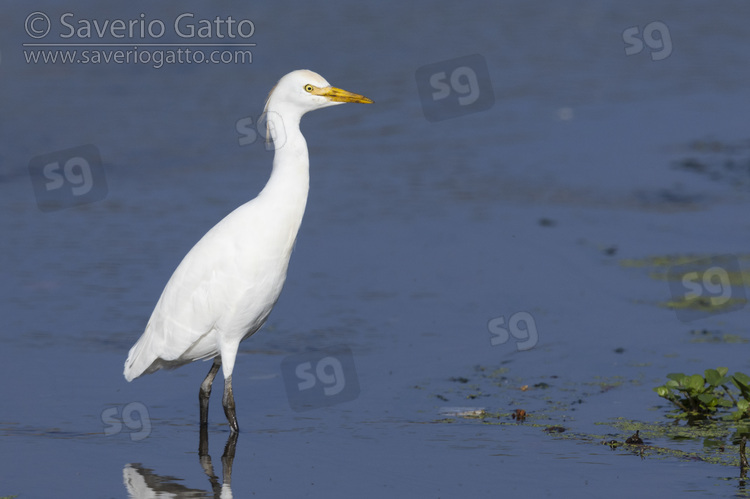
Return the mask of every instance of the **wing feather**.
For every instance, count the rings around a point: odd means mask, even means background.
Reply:
[[[221,335],[226,334],[240,341],[261,327],[279,296],[285,278],[289,255],[272,246],[264,245],[265,251],[259,252],[258,245],[252,245],[252,239],[267,237],[269,229],[254,219],[251,201],[231,213],[204,235],[186,255],[169,280],[150,318],[144,333],[129,353],[124,372],[127,381],[162,368],[174,368],[196,360],[212,358],[219,354]]]

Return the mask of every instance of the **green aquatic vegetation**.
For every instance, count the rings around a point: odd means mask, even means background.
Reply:
[[[639,258],[629,258],[621,259],[619,263],[622,267],[631,268],[665,268],[676,265],[682,265],[690,262],[696,259],[706,257],[702,255],[682,254],[684,255],[663,255]]]
[[[568,440],[593,445],[606,445],[614,452],[632,454],[644,459],[674,459],[740,468],[741,477],[747,472],[744,442],[750,435],[750,413],[739,411],[750,397],[750,378],[740,372],[730,376],[727,368],[709,370],[695,377],[675,374],[667,380],[672,394],[684,405],[692,403],[682,401],[689,396],[697,398],[696,404],[713,405],[715,409],[710,415],[684,420],[652,422],[615,417],[594,424],[611,427],[616,431],[591,431],[576,421],[578,412],[587,410],[585,402],[600,394],[630,386],[640,386],[646,381],[642,375],[632,377],[614,376],[595,376],[584,382],[574,382],[554,375],[526,378],[514,376],[507,367],[495,370],[491,367],[476,366],[473,374],[443,379],[440,391],[448,396],[439,400],[451,400],[460,403],[477,395],[483,398],[472,400],[472,406],[440,407],[438,418],[425,420],[422,424],[482,425],[513,431],[517,429],[542,431],[554,440]],[[716,398],[699,397],[701,391]],[[675,404],[680,413],[686,412]],[[684,394],[678,387],[688,389]]]
[[[691,337],[689,341],[692,343],[728,343],[733,344],[748,343],[750,340],[746,339],[739,335],[735,334],[724,333],[720,331],[712,331],[705,329],[698,329],[690,331]]]
[[[675,310],[693,310],[705,312],[718,313],[727,310],[733,310],[737,308],[741,308],[748,302],[744,297],[740,298],[706,297],[681,297],[681,298],[661,303],[664,307]],[[730,284],[737,286],[730,278]]]
[[[716,369],[706,369],[703,376],[699,374],[687,375],[680,373],[672,373],[667,375],[668,381],[663,385],[653,388],[658,395],[673,403],[677,408],[677,412],[671,415],[677,419],[684,419],[690,422],[705,419],[713,419],[720,414],[721,419],[738,421],[750,419],[750,377],[740,371],[728,377],[728,368],[720,367]],[[730,390],[730,386],[737,387],[739,394]],[[734,408],[734,412],[726,412]]]
[[[683,254],[661,255],[640,258],[622,259],[618,262],[622,268],[642,269],[652,279],[662,281],[681,282],[686,291],[690,290],[685,283],[687,276],[695,272],[686,272],[686,267],[694,270],[699,269],[705,280],[709,274],[704,272],[709,267],[714,268],[719,265],[721,276],[716,275],[708,280],[719,278],[722,291],[726,289],[741,289],[745,282],[750,282],[750,270],[739,267],[738,262],[750,260],[750,254],[741,254],[714,256],[705,254]],[[728,295],[714,296],[707,287],[702,293],[688,292],[673,292],[672,299],[657,303],[658,305],[679,312],[694,312],[712,314],[733,311],[746,306],[747,300],[743,293],[732,293]],[[691,286],[697,286],[696,282],[690,282]],[[716,283],[712,281],[711,286],[715,287]]]
[[[643,456],[660,457],[671,457],[728,466],[739,466],[745,458],[745,452],[742,441],[748,434],[748,426],[727,421],[704,421],[691,425],[677,425],[670,423],[647,423],[619,418],[612,421],[600,424],[615,427],[620,434],[628,434],[633,431],[639,432],[647,444],[637,450]],[[602,442],[614,447],[623,446],[625,442],[606,440]],[[690,441],[699,444],[697,448],[693,446],[685,447],[681,442]]]
[[[619,260],[620,267],[629,268],[643,268],[648,269],[653,272],[652,278],[659,280],[666,280],[668,277],[666,270],[670,267],[683,265],[691,263],[697,260],[702,260],[710,258],[711,254],[674,254],[670,255],[660,255],[648,257],[623,259]],[[750,260],[750,253],[734,254],[740,260],[746,261]],[[730,279],[738,278],[737,276],[730,277]]]

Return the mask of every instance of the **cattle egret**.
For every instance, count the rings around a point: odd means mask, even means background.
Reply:
[[[214,378],[221,367],[225,381],[222,404],[232,433],[239,432],[232,386],[232,375],[239,344],[261,328],[279,297],[286,277],[289,260],[305,209],[309,185],[309,160],[306,142],[299,128],[301,118],[306,112],[344,103],[373,103],[370,99],[332,86],[321,76],[309,70],[298,70],[285,75],[272,90],[266,103],[267,133],[274,141],[273,169],[268,182],[256,198],[237,208],[206,233],[186,255],[169,280],[158,301],[142,336],[130,350],[125,364],[124,375],[127,381],[163,368],[170,369],[201,359],[215,359],[199,390],[200,426],[207,425],[209,399]]]

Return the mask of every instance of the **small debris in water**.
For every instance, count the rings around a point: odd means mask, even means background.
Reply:
[[[525,419],[527,414],[525,410],[521,409],[516,409],[512,415],[512,419],[513,419],[519,422],[523,422]]]
[[[559,426],[551,426],[544,428],[543,432],[552,433],[561,433],[566,431],[565,427]]]
[[[485,408],[469,407],[443,407],[439,409],[439,414],[442,416],[468,417],[470,418],[483,417],[487,414]]]
[[[551,227],[555,226],[557,222],[554,220],[547,218],[540,218],[538,222],[540,226],[547,227]]]
[[[611,449],[616,449],[621,443],[614,439],[611,440],[602,442],[603,443],[610,446]]]
[[[643,440],[639,437],[639,430],[636,430],[636,433],[627,439],[625,443],[627,444],[634,445],[644,445],[644,444]]]

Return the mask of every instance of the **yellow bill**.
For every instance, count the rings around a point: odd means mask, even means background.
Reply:
[[[314,94],[321,95],[334,102],[355,103],[363,103],[368,104],[373,102],[372,100],[362,95],[353,93],[336,87],[326,87],[324,88],[316,88]]]

